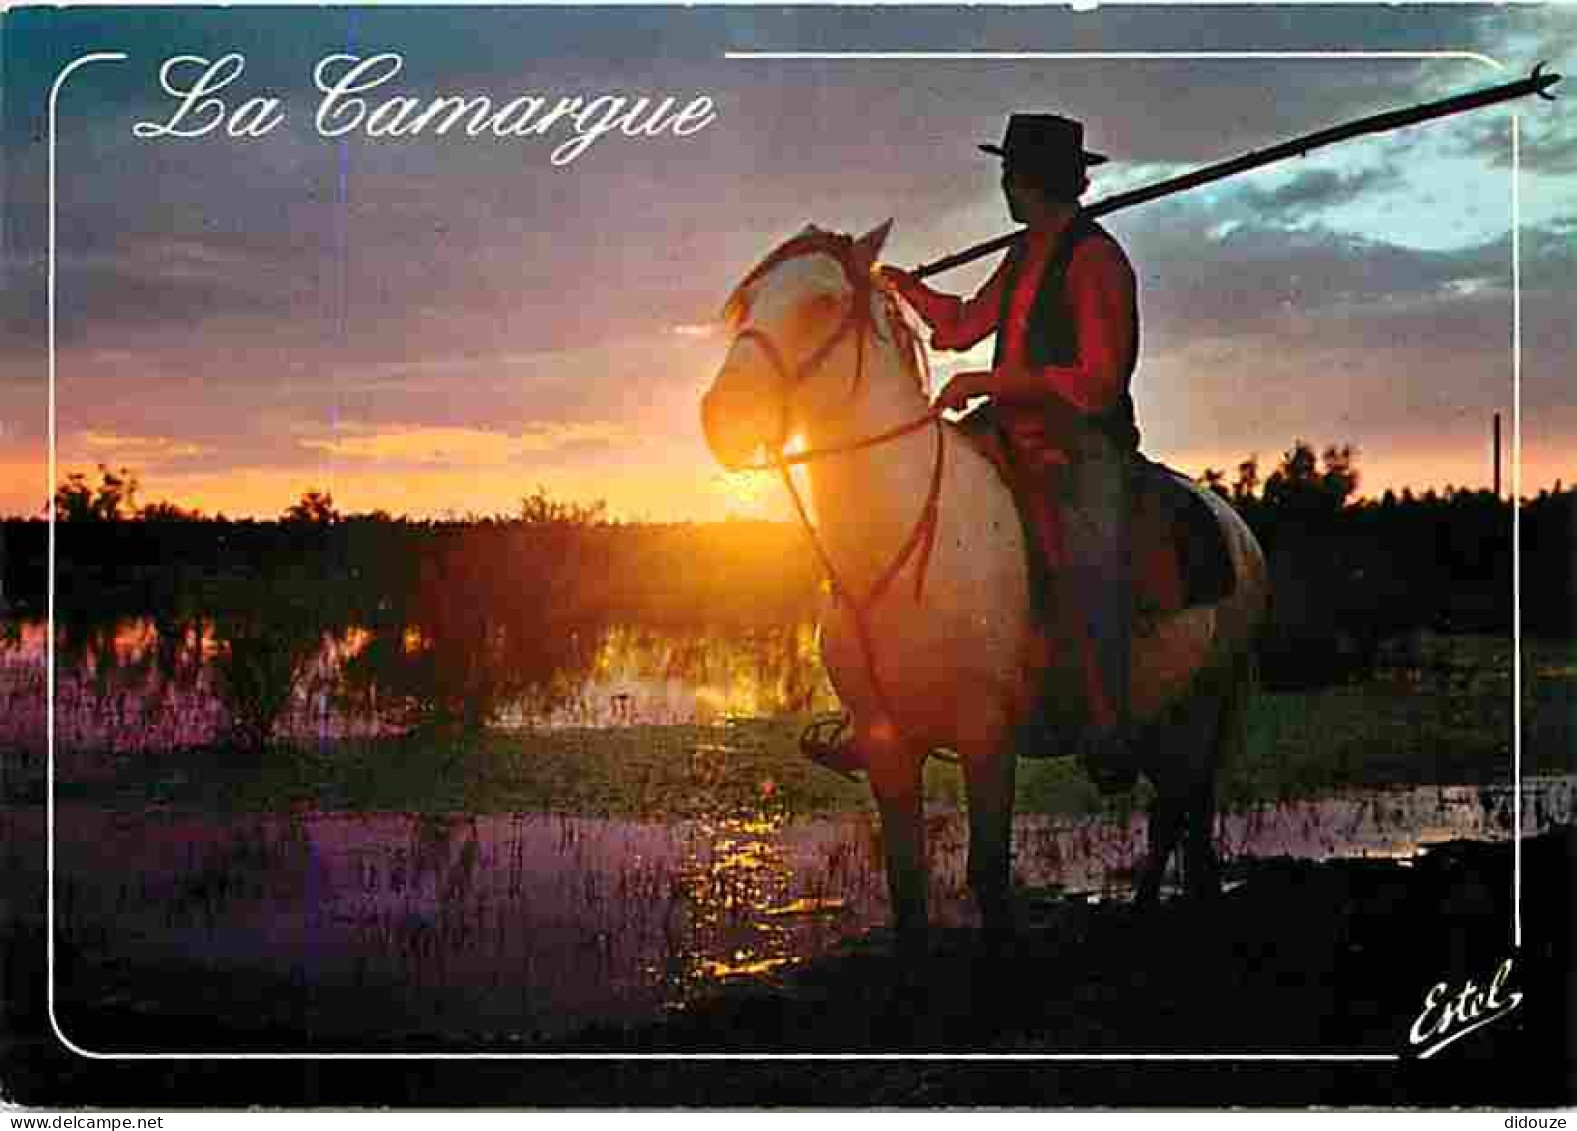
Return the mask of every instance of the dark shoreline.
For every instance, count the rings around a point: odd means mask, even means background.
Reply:
[[[0,1094],[29,1106],[153,1107],[322,1106],[540,1107],[1189,1106],[1424,1105],[1552,1106],[1577,1100],[1570,1003],[1577,999],[1572,939],[1577,831],[1568,827],[1523,842],[1523,946],[1511,950],[1511,845],[1461,842],[1438,846],[1412,861],[1253,861],[1239,883],[1213,906],[1166,903],[1154,911],[1049,898],[1028,901],[1025,932],[1010,946],[992,949],[973,931],[943,932],[918,986],[898,981],[879,932],[775,981],[752,980],[657,1025],[595,1030],[540,1048],[551,1053],[612,1053],[632,1059],[587,1061],[124,1061],[83,1059],[57,1044],[45,1015],[43,938],[36,930],[5,937],[5,1038],[0,1053]],[[291,995],[314,990],[232,981],[189,984],[187,1016],[152,1015],[122,994],[61,1015],[63,1027],[86,1048],[343,1051],[292,1025]],[[1399,1061],[846,1061],[633,1059],[644,1054],[714,1052],[947,1053],[1402,1053]],[[1406,1034],[1434,983],[1483,985],[1508,957],[1523,1006],[1426,1060],[1411,1057]],[[523,1046],[498,1034],[394,1035],[354,1052],[513,1053]],[[259,1003],[248,1027],[215,1025],[208,1007],[243,999]]]

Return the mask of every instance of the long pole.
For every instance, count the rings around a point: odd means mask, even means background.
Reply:
[[[1546,90],[1561,80],[1561,74],[1543,74],[1543,62],[1526,79],[1415,106],[1374,115],[1306,135],[1185,174],[1104,199],[1083,209],[1092,218],[1196,187],[1353,138],[1391,130],[1492,105],[1531,94],[1553,101]],[[1023,235],[1017,230],[916,268],[913,273],[918,279],[931,276],[1008,248]]]

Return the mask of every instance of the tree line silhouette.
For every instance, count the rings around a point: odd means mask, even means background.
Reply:
[[[533,631],[558,631],[549,621],[589,617],[756,623],[802,615],[821,583],[801,532],[793,525],[762,522],[627,524],[610,520],[604,504],[557,500],[538,489],[513,513],[434,520],[341,512],[327,492],[308,491],[272,521],[212,517],[165,502],[139,505],[140,481],[130,470],[100,467],[98,483],[74,473],[56,491],[58,606],[85,615],[206,608],[242,583],[268,585],[267,603],[312,604],[355,622],[393,623],[448,603],[540,623]],[[1268,552],[1274,609],[1262,649],[1269,674],[1293,681],[1366,671],[1386,639],[1417,630],[1509,634],[1512,626],[1512,504],[1488,490],[1386,491],[1378,498],[1359,498],[1358,452],[1351,445],[1314,446],[1299,439],[1266,474],[1252,456],[1228,472],[1208,468],[1199,479],[1241,512]],[[1577,627],[1577,492],[1556,485],[1520,502],[1522,628],[1530,635],[1572,637]],[[46,585],[46,522],[11,518],[3,524],[3,596],[13,605],[40,613]]]
[[[1321,453],[1301,439],[1285,452],[1274,469],[1262,478],[1257,459],[1243,460],[1231,481],[1221,469],[1207,469],[1199,479],[1243,514],[1266,550],[1271,576],[1273,613],[1262,651],[1269,677],[1292,683],[1329,673],[1366,673],[1385,640],[1420,629],[1446,633],[1511,634],[1513,622],[1513,510],[1511,501],[1485,489],[1387,490],[1377,498],[1358,498],[1358,452],[1350,445],[1328,445]],[[1570,638],[1577,625],[1577,493],[1557,484],[1519,502],[1522,630],[1531,636]]]

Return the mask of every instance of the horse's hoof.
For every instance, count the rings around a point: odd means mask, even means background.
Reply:
[[[1136,887],[1133,903],[1134,909],[1145,910],[1152,909],[1159,905],[1162,874],[1147,868],[1140,876]]]
[[[901,975],[906,971],[917,971],[923,969],[930,960],[932,940],[928,925],[905,924],[901,926],[895,925],[891,930],[891,953],[895,969]]]
[[[983,897],[977,896],[977,905],[979,909],[982,935],[987,938],[1011,938],[1017,935],[1021,926],[1017,907],[1011,897],[989,896]]]
[[[988,983],[999,976],[1011,980],[1016,978],[1019,961],[1028,951],[1029,937],[1016,929],[1006,928],[983,928],[976,937],[969,956]]]

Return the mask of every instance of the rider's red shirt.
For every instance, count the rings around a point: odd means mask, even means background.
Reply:
[[[1112,239],[1084,239],[1075,249],[1067,271],[1066,291],[1079,345],[1078,358],[1072,366],[1043,366],[1038,375],[1046,393],[1088,414],[1109,410],[1128,388],[1136,359],[1132,355],[1135,278],[1127,256]],[[1002,365],[1021,365],[1025,333],[1036,293],[1058,246],[1059,232],[1033,229],[1027,233],[1020,270],[1003,325],[998,326],[1010,262],[1005,257],[985,285],[968,300],[923,289],[919,311],[933,329],[932,348],[951,350],[968,349],[995,330],[1003,335]]]

